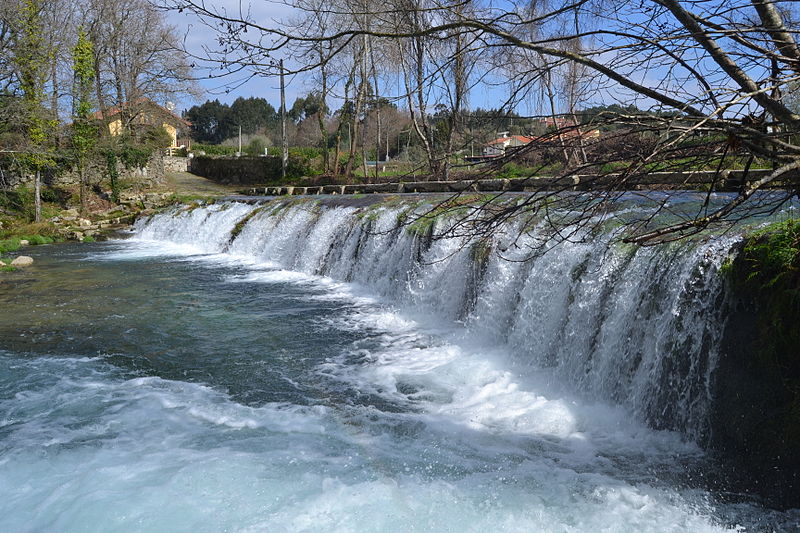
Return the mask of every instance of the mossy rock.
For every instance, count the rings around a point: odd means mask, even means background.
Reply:
[[[730,308],[715,378],[714,392],[715,406],[712,416],[712,445],[743,472],[747,482],[758,486],[760,492],[779,507],[800,507],[800,326],[800,297],[800,222],[788,221],[766,227],[747,237],[736,254],[727,260],[721,270],[726,279]]]

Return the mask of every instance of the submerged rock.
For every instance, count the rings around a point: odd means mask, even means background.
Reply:
[[[32,257],[26,256],[19,256],[11,262],[11,266],[19,267],[23,267],[32,265],[34,261]]]

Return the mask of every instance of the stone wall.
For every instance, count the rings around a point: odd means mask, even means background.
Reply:
[[[165,156],[163,158],[164,164],[164,168],[165,172],[186,172],[189,170],[190,158],[185,157]]]
[[[498,192],[502,191],[515,192],[617,190],[707,190],[712,187],[717,191],[735,191],[741,189],[742,171],[725,171],[719,180],[712,171],[697,171],[682,173],[654,172],[627,183],[620,184],[618,175],[597,176],[593,175],[577,175],[562,177],[500,178],[487,179],[438,181],[419,181],[351,184],[309,185],[280,185],[250,188],[250,194],[275,196],[286,195],[406,193]],[[771,170],[750,170],[748,183],[768,175]]]
[[[117,161],[117,169],[120,179],[136,183],[147,187],[163,183],[165,175],[165,157],[159,153],[154,153],[145,167],[128,169],[121,162]],[[44,184],[56,186],[65,186],[76,185],[80,183],[80,174],[77,168],[68,166],[69,161],[63,160],[59,162],[61,167],[58,171],[50,170],[44,172],[42,178]],[[4,167],[0,165],[1,172],[0,187],[14,187],[22,185],[32,185],[34,180],[34,174],[21,174],[13,165]],[[107,164],[104,157],[98,157],[88,161],[85,170],[89,183],[94,184],[107,179]]]
[[[268,184],[281,180],[281,158],[274,156],[252,157],[246,156],[238,157],[223,157],[195,156],[191,161],[189,171],[196,175],[201,176],[216,182],[224,184],[243,185]]]

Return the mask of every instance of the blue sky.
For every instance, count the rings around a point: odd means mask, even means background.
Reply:
[[[263,97],[277,108],[280,98],[278,78],[263,77],[253,78],[242,85],[241,81],[245,76],[240,74],[222,79],[208,79],[209,74],[218,75],[220,70],[196,61],[197,67],[194,74],[200,79],[200,86],[205,92],[198,102],[187,100],[178,103],[179,108],[187,108],[197,103],[201,103],[208,99],[218,99],[224,103],[230,103],[238,97]],[[169,11],[167,15],[168,22],[177,28],[177,33],[184,39],[186,47],[192,52],[202,56],[203,46],[213,48],[217,45],[215,32],[204,24],[193,14],[186,12]],[[256,21],[279,20],[291,16],[291,8],[284,4],[267,1],[255,1],[249,6],[251,14]],[[287,79],[287,99],[289,107],[297,97],[307,92],[301,79]],[[225,9],[230,13],[238,13],[241,5],[243,9],[248,9],[248,2],[240,2],[236,0],[211,0],[213,4]]]
[[[205,94],[197,101],[187,100],[178,102],[179,109],[185,109],[209,99],[218,99],[224,103],[230,103],[238,97],[263,97],[277,108],[280,102],[279,83],[277,77],[257,77],[242,84],[241,80],[247,76],[241,74],[223,79],[208,79],[208,74],[220,74],[219,68],[209,70],[209,66],[197,61],[198,68],[194,71]],[[276,21],[287,20],[293,16],[293,9],[280,1],[264,0],[211,0],[207,3],[226,10],[231,15],[240,13],[240,9],[250,13],[252,19],[266,26],[273,25]],[[186,12],[169,11],[167,15],[168,22],[176,27],[179,35],[184,38],[186,47],[193,52],[201,56],[203,47],[213,48],[217,46],[216,33],[204,24],[193,14]],[[474,88],[470,96],[471,107],[497,107],[507,96],[502,89],[481,85]],[[287,106],[291,106],[296,98],[306,94],[310,88],[303,77],[287,77]],[[331,102],[331,106],[335,108],[339,105]]]
[[[178,107],[184,109],[208,99],[217,99],[228,104],[238,97],[263,97],[277,108],[280,101],[278,77],[257,77],[242,83],[246,75],[241,73],[224,79],[207,79],[208,74],[220,74],[220,69],[209,70],[209,66],[197,61],[196,74],[200,80],[200,85],[206,92],[197,102],[189,100],[178,102]],[[207,0],[207,4],[213,4],[218,9],[224,10],[231,16],[238,17],[240,12],[248,13],[251,19],[265,26],[275,26],[283,20],[289,20],[293,15],[293,8],[278,0]],[[174,11],[167,14],[168,21],[177,28],[179,34],[184,37],[187,49],[201,56],[203,47],[213,48],[217,47],[216,32],[201,22],[195,15],[188,12],[180,13]],[[472,90],[469,99],[469,107],[495,108],[500,106],[508,96],[508,89],[502,85],[480,84]],[[296,98],[307,93],[311,87],[303,76],[287,77],[287,105],[291,106]],[[609,103],[613,103],[618,99],[626,103],[633,103],[631,96],[625,90],[611,91],[607,88],[599,96]],[[522,114],[537,114],[543,112],[523,103],[515,110]],[[649,85],[657,85],[657,80],[642,80]],[[639,106],[647,107],[650,101],[638,101]],[[335,109],[340,105],[331,100],[330,105]],[[642,76],[653,75],[652,72],[643,71]],[[588,106],[599,102],[587,102]],[[400,92],[399,88],[393,92]]]

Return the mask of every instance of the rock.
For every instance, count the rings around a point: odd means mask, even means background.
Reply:
[[[31,243],[27,240],[23,239],[24,240],[20,240],[19,243],[20,246],[27,246]]]
[[[76,221],[77,225],[83,227],[88,227],[92,225],[91,221],[87,219],[81,218]]]
[[[82,241],[84,237],[84,233],[83,233],[79,231],[73,231],[69,233],[69,238],[75,240]]]
[[[0,267],[8,266],[4,261],[0,260]]]
[[[19,256],[11,262],[11,266],[20,267],[30,266],[34,261],[32,257],[26,256]]]
[[[77,209],[72,208],[72,209],[65,210],[62,214],[63,218],[70,217],[77,217],[79,214]]]

